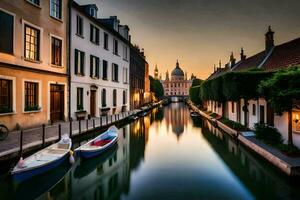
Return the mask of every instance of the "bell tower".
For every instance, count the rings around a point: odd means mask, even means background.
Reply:
[[[154,75],[154,79],[158,79],[159,78],[158,75],[159,75],[158,71],[157,64],[155,66]]]

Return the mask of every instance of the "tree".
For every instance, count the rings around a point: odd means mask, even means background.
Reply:
[[[191,87],[197,86],[202,85],[200,84],[204,81],[203,80],[196,78],[194,79],[193,79]]]
[[[270,78],[260,83],[258,90],[258,92],[262,95],[269,101],[270,101],[275,113],[280,114],[284,112],[288,112],[288,144],[292,146],[293,145],[292,128],[292,110],[300,100],[300,67],[298,66],[296,67],[289,67],[291,68],[281,70],[277,72]]]
[[[189,90],[189,97],[192,102],[197,105],[201,104],[202,102],[200,98],[200,86],[194,86],[196,87],[191,87]]]
[[[150,82],[150,91],[154,93],[156,97],[156,98],[160,98],[163,97],[164,93],[163,87],[160,81],[155,79],[151,76],[149,76]]]

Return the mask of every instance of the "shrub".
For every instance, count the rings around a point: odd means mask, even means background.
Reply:
[[[245,131],[249,129],[243,125],[239,123],[228,119],[223,117],[223,118],[220,119],[220,121],[233,129],[237,130],[238,131]]]
[[[200,98],[200,86],[194,86],[196,87],[191,87],[189,90],[189,95],[190,99],[194,104],[198,105],[202,103],[201,99]]]
[[[276,128],[264,125],[265,124],[255,124],[255,128],[256,138],[263,141],[264,142],[271,145],[277,145],[282,144],[282,137],[281,135]]]

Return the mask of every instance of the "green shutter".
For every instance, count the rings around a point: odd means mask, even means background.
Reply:
[[[74,60],[75,68],[75,74],[78,74],[78,51],[79,50],[75,49],[75,56]]]

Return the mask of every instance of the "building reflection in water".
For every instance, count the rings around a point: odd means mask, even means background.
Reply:
[[[166,122],[167,130],[169,130],[171,125],[172,132],[176,135],[177,139],[178,140],[179,140],[184,131],[188,124],[189,115],[186,113],[188,112],[184,104],[180,103],[173,103],[163,109],[165,109],[164,114]]]
[[[297,180],[295,181],[289,179],[281,174],[275,169],[271,168],[269,164],[263,160],[258,159],[248,150],[241,145],[240,145],[229,136],[225,133],[221,132],[218,128],[214,127],[209,121],[205,120],[204,123],[204,127],[202,128],[202,132],[205,139],[211,144],[213,148],[231,170],[247,187],[252,193],[257,195],[256,198],[259,199],[298,199],[293,195],[297,194]],[[290,183],[294,184],[294,187],[291,187]]]

